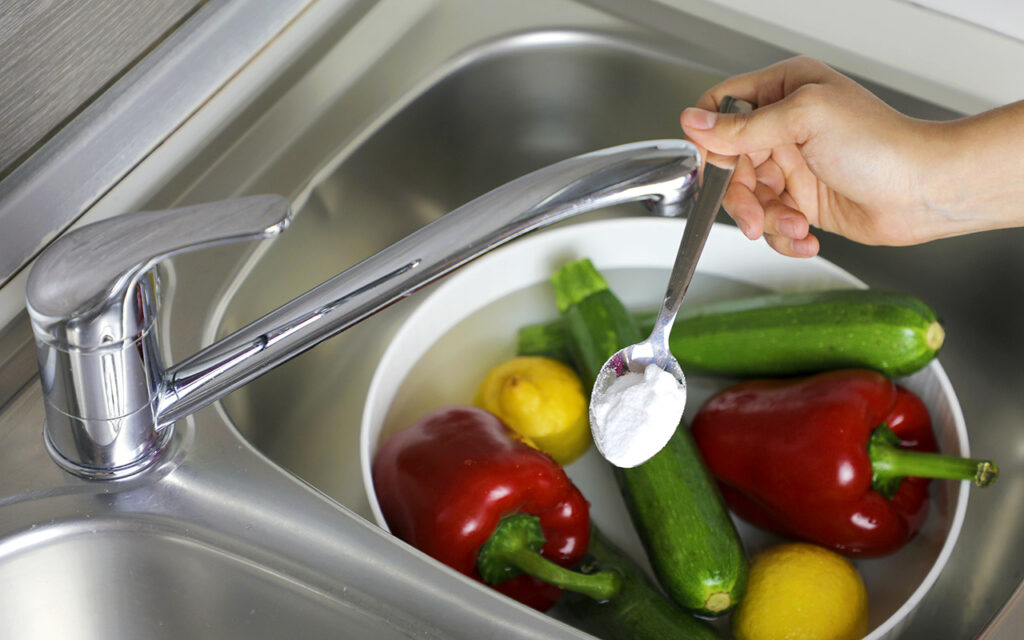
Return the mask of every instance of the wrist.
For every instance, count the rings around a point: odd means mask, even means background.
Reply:
[[[1024,109],[1013,106],[950,122],[916,122],[914,135],[921,140],[915,163],[921,188],[919,206],[922,213],[923,233],[932,239],[993,229],[1024,225],[1024,173],[1024,164],[1020,150],[1024,142]]]

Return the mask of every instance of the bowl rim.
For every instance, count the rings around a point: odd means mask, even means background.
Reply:
[[[628,217],[587,221],[540,231],[496,249],[446,278],[418,304],[400,325],[378,361],[368,388],[360,422],[360,461],[364,490],[376,524],[385,530],[389,530],[376,497],[372,475],[372,454],[376,451],[377,439],[370,443],[375,420],[382,424],[394,395],[384,398],[384,380],[393,361],[417,362],[433,344],[421,344],[419,352],[410,357],[405,344],[413,334],[422,335],[424,325],[441,325],[440,336],[462,319],[510,293],[546,280],[551,270],[530,269],[518,274],[512,287],[483,288],[484,294],[467,303],[458,293],[468,283],[495,269],[507,275],[500,267],[522,255],[542,251],[547,253],[598,240],[621,242],[622,237],[635,236],[658,239],[675,247],[686,220],[676,218],[642,218]],[[763,242],[753,244],[734,226],[716,222],[708,239],[708,248],[717,243],[725,244],[748,243],[745,253],[763,268],[751,273],[750,281],[773,290],[781,290],[771,285],[777,266],[796,260],[814,267],[820,272],[814,280],[828,279],[855,288],[868,288],[865,283],[850,273],[821,257],[799,259],[782,257]],[[950,558],[965,521],[969,492],[965,481],[955,484],[956,495],[947,535],[934,562],[920,583],[902,605],[866,636],[863,640],[879,640],[908,618],[936,581]],[[961,406],[946,372],[936,358],[923,369],[933,375],[942,394],[948,397],[957,439],[962,455],[969,456],[968,436]],[[664,261],[651,258],[664,253],[652,250],[644,258],[601,261],[601,269],[630,268],[666,268]],[[722,273],[716,263],[709,264],[706,252],[697,266],[697,272],[738,279],[735,272]],[[451,309],[454,302],[460,309],[459,321],[437,321],[439,309]],[[809,282],[800,282],[789,290],[813,289]],[[403,379],[411,370],[407,368],[400,373]]]

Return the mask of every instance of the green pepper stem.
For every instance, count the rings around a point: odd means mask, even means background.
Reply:
[[[884,424],[876,428],[872,434],[868,446],[869,456],[872,462],[873,476],[872,487],[884,494],[891,496],[902,477],[914,477],[962,480],[970,480],[980,487],[985,487],[993,483],[998,475],[998,468],[994,461],[964,458],[935,453],[923,452],[900,448],[899,438]]]
[[[599,601],[608,600],[617,595],[621,587],[621,576],[613,571],[601,571],[591,574],[585,574],[567,569],[550,561],[534,551],[526,549],[519,549],[508,556],[509,562],[527,574],[563,589],[583,594]]]
[[[477,566],[484,582],[494,585],[523,573],[563,589],[583,594],[599,601],[609,600],[617,595],[622,587],[622,578],[618,573],[610,570],[587,574],[576,572],[561,566],[543,557],[539,552],[545,541],[538,518],[525,514],[514,514],[502,518],[492,535],[481,548],[478,555]]]

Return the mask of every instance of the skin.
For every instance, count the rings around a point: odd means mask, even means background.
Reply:
[[[954,121],[937,122],[914,119],[897,112],[854,81],[818,61],[803,57],[786,60],[761,70],[727,79],[704,94],[695,106],[682,112],[681,124],[688,138],[708,154],[708,161],[717,164],[715,154],[739,156],[736,171],[722,205],[751,240],[762,236],[779,253],[800,258],[817,255],[820,246],[811,228],[836,233],[863,244],[901,246],[980,231],[1024,225],[1024,101]],[[718,114],[717,107],[727,94],[747,100],[758,106],[751,114]]]

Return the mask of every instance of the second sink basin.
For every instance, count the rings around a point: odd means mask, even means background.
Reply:
[[[155,526],[126,527],[124,521],[81,521],[61,524],[55,538],[35,545],[2,564],[0,582],[18,587],[6,589],[0,600],[0,638],[52,638],[66,635],[71,628],[78,638],[145,638],[150,637],[215,638],[238,637],[292,637],[299,627],[303,638],[337,638],[339,619],[344,619],[349,637],[406,637],[405,633],[388,633],[386,621],[366,608],[335,598],[239,555],[200,542],[186,532],[161,531]],[[34,531],[37,538],[49,538],[50,531]]]

